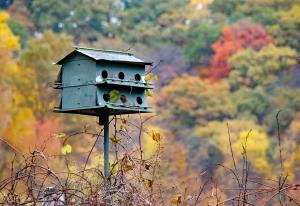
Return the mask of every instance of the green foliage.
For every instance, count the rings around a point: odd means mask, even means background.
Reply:
[[[300,22],[300,4],[299,6],[295,6],[290,9],[291,10],[285,11],[281,11],[277,13],[277,22],[270,29],[275,38],[277,46],[291,46],[289,47],[296,49],[299,53],[300,49],[300,36],[299,32]]]
[[[109,101],[112,103],[116,103],[118,101],[120,93],[118,90],[111,90],[109,94]]]
[[[221,34],[221,27],[220,25],[205,23],[202,23],[198,24],[192,25],[190,30],[189,31],[189,42],[185,50],[186,55],[190,62],[200,64],[207,64],[210,60],[211,57],[213,53],[211,46],[213,43],[217,41]]]
[[[8,24],[14,34],[20,37],[20,42],[23,47],[24,47],[31,34],[30,33],[29,29],[26,27],[21,24],[23,23],[14,20],[10,20],[9,19]]]
[[[261,123],[264,117],[268,114],[271,104],[269,95],[261,88],[258,88],[252,89],[245,87],[243,87],[231,95],[234,103],[236,104],[238,112],[240,116],[254,115],[257,119],[259,123]]]
[[[209,84],[209,82],[196,77],[188,76],[184,76],[174,80],[167,86],[162,89],[160,93],[160,98],[157,99],[157,104],[160,105],[159,110],[166,119],[179,125],[190,127],[192,127],[199,122],[200,123],[215,120],[222,120],[234,117],[236,113],[236,107],[228,96],[229,96],[229,85],[224,81],[217,84]]]
[[[271,45],[266,47],[265,47],[258,52],[252,49],[246,49],[236,53],[235,55],[230,58],[229,62],[233,70],[229,76],[229,80],[230,84],[233,89],[237,89],[242,86],[246,86],[250,88],[254,88],[260,85],[265,87],[271,85],[276,79],[278,74],[281,72],[292,68],[292,67],[296,62],[296,51],[288,47],[276,47]]]
[[[266,117],[264,121],[264,124],[268,125],[269,130],[272,134],[277,132],[277,122],[275,117],[280,110],[280,114],[279,118],[280,122],[280,128],[283,130],[289,127],[290,124],[293,120],[295,116],[300,110],[300,101],[299,94],[300,90],[299,88],[295,88],[281,87],[283,88],[278,88],[274,90],[272,95],[269,99],[273,102],[271,106],[272,110],[268,112]]]
[[[248,140],[249,159],[253,174],[265,174],[278,167],[277,156],[277,141],[274,137],[277,131],[276,114],[281,110],[279,117],[284,146],[291,154],[287,153],[288,160],[284,165],[285,170],[291,172],[292,178],[299,180],[298,170],[299,154],[299,115],[300,109],[299,84],[295,67],[297,54],[300,50],[300,36],[298,31],[300,26],[300,0],[212,0],[176,0],[68,0],[64,1],[54,0],[15,0],[8,9],[11,19],[6,13],[0,12],[0,61],[4,72],[0,77],[0,101],[3,106],[1,111],[0,134],[10,138],[10,142],[18,148],[26,147],[20,140],[26,139],[28,144],[36,144],[37,140],[33,138],[39,130],[52,135],[53,139],[65,139],[66,133],[49,132],[48,126],[56,129],[56,120],[46,121],[50,111],[56,104],[56,97],[50,85],[57,73],[53,64],[70,50],[73,43],[90,45],[95,47],[124,50],[128,49],[140,56],[156,61],[163,60],[156,71],[148,73],[145,77],[146,83],[158,82],[157,72],[160,77],[160,81],[155,92],[155,98],[148,98],[153,101],[158,118],[152,121],[161,128],[148,128],[148,132],[143,138],[145,158],[152,157],[161,142],[168,152],[164,154],[161,161],[165,161],[161,173],[170,174],[168,178],[183,178],[205,167],[210,175],[218,173],[216,164],[223,163],[227,165],[232,164],[228,141],[227,122],[229,125],[233,147],[238,163],[242,162],[243,145],[249,130],[254,129]],[[64,156],[75,150],[82,155],[93,143],[93,139],[83,137],[84,141],[70,140],[73,147],[66,145],[62,148],[58,145],[54,145]],[[118,133],[109,139],[117,146],[124,143],[121,134],[131,129],[129,122],[124,121],[117,128]],[[82,122],[72,116],[63,122],[62,128],[82,127]],[[109,94],[109,101],[115,104],[119,99],[119,91],[113,89]],[[99,166],[101,157],[93,157],[91,166]],[[134,169],[133,165],[124,162],[124,171],[128,172]],[[144,179],[147,186],[152,188],[153,180]],[[16,52],[19,47],[17,35],[23,48]],[[293,75],[293,84],[289,83],[290,75]],[[146,96],[152,96],[150,92],[146,89]],[[75,160],[81,160],[82,156],[77,155]],[[216,79],[208,78],[213,73]],[[174,196],[176,203],[179,196]],[[69,123],[78,122],[74,126]]]
[[[300,0],[274,0],[276,1],[270,0],[240,0],[238,1],[234,0],[230,0],[225,3],[221,0],[214,0],[210,6],[210,9],[215,13],[219,13],[223,14],[225,18],[227,17],[230,23],[232,23],[241,19],[249,17],[255,21],[253,22],[261,23],[268,26],[275,24],[277,19],[276,12],[279,11],[288,10],[294,5],[300,4]]]
[[[225,4],[223,0],[214,0],[210,6],[209,5],[210,10],[214,13],[221,13],[227,16],[229,16],[236,11],[237,6],[244,3],[248,0],[238,0],[240,1],[232,0],[227,0]]]
[[[53,65],[54,63],[66,54],[72,49],[72,39],[68,35],[62,34],[56,35],[51,31],[47,31],[39,38],[35,38],[28,41],[26,46],[21,53],[20,58],[20,63],[23,68],[23,72],[26,77],[30,80],[28,84],[24,87],[23,78],[16,79],[16,83],[20,91],[27,95],[27,101],[23,103],[31,106],[34,110],[36,114],[39,118],[43,118],[50,109],[54,107],[55,103],[55,95],[52,88],[50,87],[51,83],[56,77],[57,71]]]
[[[150,96],[148,97],[152,96],[152,95],[151,91],[147,89],[146,91],[145,89],[145,91],[146,96]]]
[[[167,1],[156,0],[132,1],[124,1],[125,9],[120,11],[120,20],[122,23],[122,27],[119,28],[121,34],[124,34],[123,37],[126,41],[131,42],[135,42],[144,43],[148,45],[153,44],[153,41],[159,39],[159,34],[162,30],[167,29],[165,24],[172,23],[164,19],[169,17],[161,18],[164,14],[171,14],[179,8],[184,8],[188,1],[189,0],[165,0]],[[174,33],[169,33],[168,37],[170,38],[175,37]],[[170,41],[167,38],[166,41]]]
[[[93,0],[69,0],[65,1],[55,0],[51,1],[43,0],[36,0],[32,2],[31,8],[32,14],[32,18],[40,31],[51,29],[57,32],[66,32],[74,35],[76,39],[81,38],[87,39],[93,37],[95,31],[100,33],[104,35],[108,35],[117,22],[113,14],[116,9],[116,1],[106,0],[97,1]]]

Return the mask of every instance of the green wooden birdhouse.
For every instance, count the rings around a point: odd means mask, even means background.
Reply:
[[[145,94],[146,90],[153,88],[153,85],[145,81],[145,69],[146,65],[151,65],[151,63],[142,61],[130,53],[115,51],[76,47],[77,48],[55,64],[62,65],[55,83],[56,88],[60,90],[60,102],[58,107],[54,109],[55,112],[80,114],[98,116],[105,114],[110,115],[140,113],[147,113],[152,111],[147,102],[147,99]]]

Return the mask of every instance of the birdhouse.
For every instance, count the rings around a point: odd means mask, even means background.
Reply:
[[[62,65],[55,83],[55,88],[60,89],[60,102],[58,107],[54,109],[55,112],[80,114],[97,116],[101,116],[102,114],[111,115],[139,113],[147,113],[152,111],[147,102],[146,94],[146,90],[153,89],[153,85],[145,81],[145,67],[152,63],[142,61],[130,53],[115,51],[76,47],[77,48],[55,64]]]

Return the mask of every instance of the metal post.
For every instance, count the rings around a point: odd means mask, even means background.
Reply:
[[[105,179],[104,190],[104,200],[106,205],[109,206],[111,205],[109,197],[110,179],[109,181],[110,173],[110,169],[109,154],[110,150],[109,141],[110,141],[109,134],[109,115],[106,115],[102,117],[104,119],[102,119],[104,127],[104,175]],[[100,118],[99,119],[100,121]]]
[[[109,153],[109,148],[110,150],[109,141],[109,117],[107,114],[104,118],[104,175],[107,182],[110,175],[110,170]]]

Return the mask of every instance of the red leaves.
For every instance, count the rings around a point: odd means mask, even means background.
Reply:
[[[252,48],[258,50],[267,45],[273,42],[271,38],[266,31],[263,26],[256,24],[251,23],[249,20],[243,20],[231,26],[225,26],[223,31],[223,35],[216,43],[211,46],[215,54],[214,55],[212,61],[209,77],[211,81],[217,81],[228,76],[231,70],[228,64],[228,59],[234,54],[238,51],[245,48]]]

